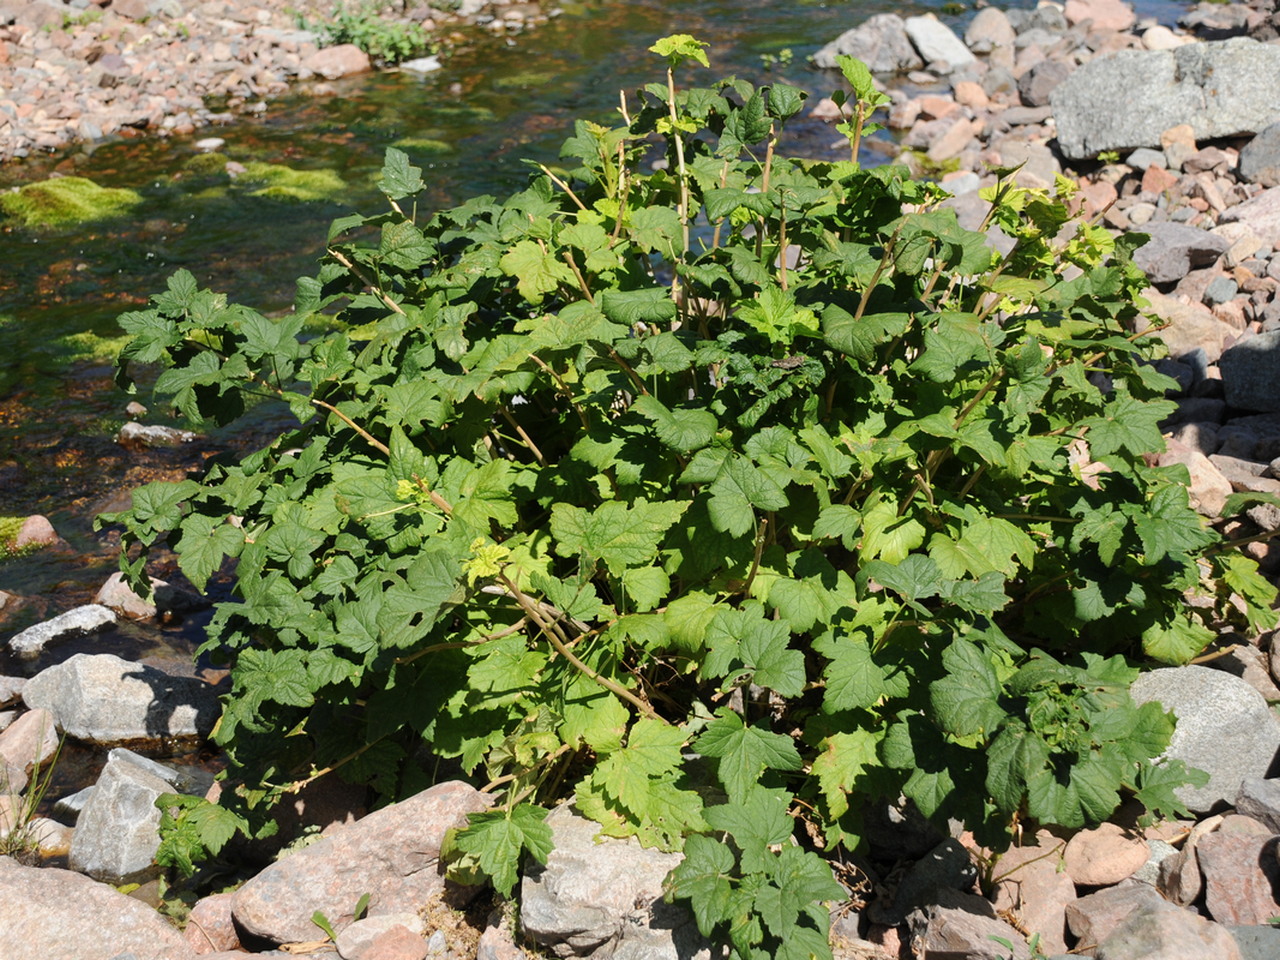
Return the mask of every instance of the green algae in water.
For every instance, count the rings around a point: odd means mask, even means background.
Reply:
[[[437,120],[442,119],[458,122],[491,122],[496,121],[497,115],[492,109],[481,106],[453,105],[446,106],[435,105],[432,109],[432,117]]]
[[[0,194],[0,211],[29,227],[57,226],[98,221],[125,215],[142,202],[142,198],[136,191],[120,188],[105,188],[84,177],[67,176],[29,184],[16,191]]]
[[[299,202],[325,202],[340,199],[347,191],[347,186],[333,169],[299,170],[283,165],[252,161],[243,164],[244,170],[234,176],[226,169],[230,159],[220,152],[192,156],[182,164],[184,173],[194,179],[191,196],[200,200],[219,200],[234,192],[252,197]],[[209,186],[210,179],[217,185]]]
[[[336,200],[348,192],[348,187],[334,170],[296,170],[287,166],[256,162],[245,164],[247,170],[236,178],[238,184],[246,185],[263,184],[259,188],[249,191],[248,196],[304,202],[319,202]]]
[[[195,154],[183,162],[183,170],[190,174],[197,176],[205,176],[226,175],[225,169],[228,159],[225,155],[215,152]]]
[[[430,156],[437,156],[452,153],[455,148],[450,144],[442,140],[426,138],[405,137],[396,141],[391,145],[409,153]]]
[[[554,73],[543,71],[526,71],[495,79],[492,84],[494,89],[499,90],[521,89],[538,87],[549,83],[554,77]]]

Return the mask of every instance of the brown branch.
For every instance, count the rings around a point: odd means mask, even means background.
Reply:
[[[571,198],[581,211],[587,211],[588,209],[566,182],[557,177],[545,164],[538,164],[539,169]]]
[[[387,306],[394,312],[405,315],[405,310],[375,283],[368,278],[352,261],[339,251],[333,248],[327,248],[327,252],[343,266],[369,287],[374,290]]]
[[[544,619],[538,605],[518,588],[504,573],[499,573],[498,578],[530,617],[540,628],[543,634],[557,651],[574,667],[605,689],[635,706],[647,717],[658,719],[658,715],[652,706],[629,690],[597,672],[574,655],[553,625]]]

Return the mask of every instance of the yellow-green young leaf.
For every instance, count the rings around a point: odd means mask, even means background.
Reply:
[[[670,579],[667,573],[659,567],[638,567],[625,570],[621,579],[626,592],[627,604],[632,610],[642,613],[650,611],[661,604],[670,591]]]
[[[1167,622],[1157,622],[1142,633],[1143,652],[1148,656],[1163,663],[1178,665],[1186,663],[1203,651],[1217,637],[1214,632],[1197,621],[1190,620],[1185,616],[1176,615]]]
[[[837,733],[830,736],[823,742],[821,751],[812,763],[812,772],[817,778],[832,820],[842,817],[849,809],[848,795],[858,792],[859,780],[870,770],[882,767],[877,752],[880,736],[869,730],[859,729],[849,733]]]
[[[925,527],[908,514],[899,516],[897,505],[890,499],[877,496],[868,499],[868,504],[862,515],[863,535],[862,546],[864,559],[882,559],[891,564],[901,563],[911,551],[923,543],[925,535]]]
[[[704,49],[710,45],[687,34],[676,34],[661,38],[652,45],[649,50],[667,59],[673,67],[685,61],[692,60],[708,68],[709,62]]]
[[[703,650],[708,626],[723,608],[712,595],[692,590],[670,603],[663,616],[672,641],[683,650],[694,652]]]
[[[520,295],[532,302],[539,302],[547,294],[554,292],[561,283],[572,285],[576,283],[576,279],[568,265],[548,252],[536,242],[531,240],[522,240],[517,243],[500,259],[500,267],[506,275],[515,279]]]
[[[1216,556],[1215,560],[1220,566],[1223,581],[1246,603],[1246,614],[1251,630],[1258,634],[1276,626],[1277,614],[1274,608],[1278,589],[1267,579],[1260,575],[1255,561],[1236,552],[1226,552]]]
[[[608,753],[620,750],[630,716],[628,710],[615,695],[601,687],[596,681],[578,673],[566,689],[560,735],[565,743],[573,744],[580,741],[599,753]]]

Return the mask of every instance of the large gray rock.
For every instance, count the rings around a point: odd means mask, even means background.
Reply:
[[[924,65],[906,33],[903,19],[895,14],[876,14],[859,26],[847,31],[817,51],[812,58],[814,65],[824,69],[836,69],[835,58],[840,55],[851,56],[864,62],[875,73],[893,73],[921,68]]]
[[[960,956],[972,960],[1029,960],[1030,951],[1024,938],[1015,928],[999,919],[991,902],[982,897],[941,887],[930,904],[912,914],[908,920],[914,945],[918,945],[926,956]],[[1005,948],[999,940],[1007,941],[1012,948]]]
[[[174,792],[173,786],[146,766],[135,762],[123,752],[113,751],[79,817],[72,841],[69,862],[71,869],[113,884],[142,881],[160,872],[153,859],[159,845],[158,829],[161,815],[154,802],[162,795]]]
[[[1226,928],[1206,920],[1192,912],[1162,901],[1136,913],[1123,923],[1098,945],[1095,955],[1096,960],[1241,960],[1239,949]]]
[[[1085,159],[1102,151],[1160,146],[1160,134],[1172,127],[1190,123],[1198,141],[1260,131],[1280,118],[1280,103],[1274,93],[1280,85],[1280,48],[1240,37],[1229,40],[1182,46],[1172,50],[1144,51],[1125,50],[1088,61],[1052,92],[1051,101],[1055,111],[1060,149],[1070,159]]]
[[[1174,793],[1193,812],[1204,813],[1219,805],[1233,803],[1246,777],[1267,777],[1280,749],[1280,725],[1259,693],[1241,679],[1222,672],[1195,665],[1153,670],[1139,677],[1130,690],[1137,704],[1155,700],[1176,714],[1177,727],[1165,756],[1182,760],[1190,767],[1205,770],[1211,778],[1204,787],[1182,786]]]
[[[484,811],[492,802],[490,797],[461,782],[444,782],[399,803],[382,808],[271,865],[241,887],[235,894],[231,908],[237,925],[251,935],[280,944],[314,939],[317,929],[311,918],[318,909],[339,929],[344,927],[361,897],[369,894],[369,916],[417,911],[441,894],[445,884],[439,861],[441,845],[448,830],[465,826],[467,813]]]
[[[149,666],[129,662],[110,654],[77,654],[64,662],[48,668],[27,682],[22,695],[27,706],[48,708],[65,734],[84,741],[103,744],[162,738],[201,736],[209,734],[221,711],[214,688],[197,679],[172,676]]]
[[[631,957],[635,960],[688,960],[709,957],[709,948],[701,938],[692,917],[684,907],[663,902],[663,880],[683,857],[643,847],[635,840],[604,839],[597,843],[600,826],[561,806],[546,818],[553,831],[553,849],[545,866],[530,869],[522,881],[520,919],[524,934],[560,956],[586,956],[601,948],[613,958]]]
[[[1280,955],[1280,928],[1268,925],[1260,926],[1228,926],[1227,928],[1235,940],[1243,960],[1273,960]]]
[[[1280,780],[1249,777],[1243,780],[1234,803],[1237,812],[1261,822],[1275,834],[1280,834]]]
[[[973,53],[988,53],[997,46],[1012,46],[1016,39],[1016,33],[1004,11],[997,7],[989,6],[978,11],[966,30],[964,40]]]
[[[956,839],[947,839],[914,863],[901,880],[891,906],[871,917],[874,922],[895,926],[903,921],[910,912],[935,901],[938,889],[965,891],[971,889],[977,877],[977,870],[967,850]]]
[[[1223,352],[1219,360],[1226,400],[1232,407],[1261,412],[1280,412],[1280,379],[1276,375],[1280,367],[1280,329],[1260,334],[1237,343]]]
[[[1269,187],[1280,186],[1280,123],[1274,123],[1259,132],[1257,136],[1241,149],[1236,174],[1243,180]]]
[[[1134,263],[1145,271],[1153,284],[1175,283],[1187,275],[1193,269],[1210,265],[1229,249],[1230,243],[1225,237],[1185,224],[1167,221],[1149,224],[1144,231],[1151,239],[1134,253]]]
[[[33,626],[11,637],[8,644],[12,652],[24,658],[35,658],[49,643],[68,638],[101,632],[116,622],[116,614],[106,607],[94,603],[74,608],[49,620]]]
[[[944,66],[952,71],[964,68],[974,63],[976,59],[956,34],[932,14],[906,18],[905,23],[906,33],[924,61],[935,68]]]
[[[192,953],[180,933],[152,908],[76,872],[55,868],[24,867],[7,857],[0,857],[0,956],[7,960],[111,960],[129,952],[139,960],[188,960]]]

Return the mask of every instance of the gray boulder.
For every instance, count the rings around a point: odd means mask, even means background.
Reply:
[[[1192,912],[1162,901],[1137,912],[1126,920],[1098,945],[1095,955],[1096,960],[1207,960],[1241,960],[1239,948],[1227,929]]]
[[[154,802],[163,794],[175,792],[172,783],[156,774],[153,763],[126,751],[113,751],[78,819],[70,850],[69,867],[96,879],[115,884],[142,881],[160,872],[153,859],[160,842],[158,832],[160,813]]]
[[[1020,98],[1024,104],[1030,107],[1042,107],[1050,103],[1052,92],[1068,78],[1073,71],[1073,65],[1057,60],[1046,60],[1036,63],[1018,79],[1018,89]]]
[[[1238,813],[1252,818],[1262,823],[1275,834],[1280,834],[1280,780],[1257,777],[1247,777],[1242,782],[1234,804]]]
[[[837,69],[835,58],[840,55],[851,56],[864,62],[875,73],[894,73],[921,68],[923,63],[907,35],[903,19],[895,14],[879,14],[871,17],[861,25],[846,32],[817,51],[812,58],[813,64],[824,69]]]
[[[1186,276],[1190,270],[1212,264],[1231,246],[1226,238],[1185,224],[1170,222],[1150,223],[1145,231],[1151,239],[1134,253],[1134,263],[1145,271],[1153,284],[1174,283]]]
[[[203,736],[210,732],[221,711],[214,688],[195,678],[172,676],[150,666],[129,662],[110,654],[77,654],[64,662],[48,668],[27,682],[22,694],[27,707],[49,709],[64,732],[81,741],[103,744],[162,738]]]
[[[894,926],[901,922],[913,911],[935,901],[937,892],[941,889],[964,891],[971,889],[977,877],[978,872],[967,850],[955,839],[947,839],[914,863],[901,880],[891,906],[886,910],[872,913],[872,919],[876,922]]]
[[[25,678],[0,676],[0,707],[8,707],[18,702],[21,698],[21,694],[26,682]]]
[[[140,960],[187,960],[192,954],[182,935],[150,906],[73,871],[54,868],[24,867],[7,857],[0,857],[0,956],[8,960],[109,960],[130,952]]]
[[[50,643],[60,640],[100,632],[116,623],[116,614],[106,607],[94,603],[74,608],[49,620],[33,626],[11,637],[9,641],[10,650],[17,655],[26,658],[35,658]]]
[[[1050,99],[1055,111],[1060,149],[1069,159],[1086,159],[1101,151],[1160,146],[1160,133],[1180,124],[1191,124],[1197,141],[1258,132],[1280,118],[1280,103],[1274,95],[1280,84],[1280,48],[1241,37],[1228,40],[1182,46],[1172,50],[1146,51],[1125,50],[1088,61],[1055,89]]]
[[[534,866],[522,880],[520,919],[524,935],[561,956],[588,956],[603,948],[601,955],[638,960],[687,960],[710,957],[709,948],[698,933],[692,915],[682,906],[663,902],[663,880],[683,857],[641,847],[637,840],[604,839],[597,843],[600,826],[561,806],[546,818],[553,831],[553,849],[545,866]]]
[[[988,53],[997,46],[1012,46],[1016,39],[1016,33],[1004,11],[997,7],[989,6],[978,11],[966,30],[964,39],[966,44],[973,53]]]
[[[1280,186],[1280,123],[1274,123],[1260,131],[1240,152],[1237,173],[1241,179],[1268,187]]]
[[[971,960],[1029,960],[1030,951],[1024,938],[1016,929],[998,918],[991,902],[982,897],[948,888],[940,888],[927,906],[913,913],[908,920],[913,942],[928,956],[962,957]],[[1001,940],[1010,944],[1009,949],[1002,945]]]
[[[311,918],[318,909],[340,930],[350,923],[354,907],[363,896],[369,894],[369,916],[406,912],[415,913],[443,893],[445,885],[439,860],[445,833],[466,824],[467,813],[485,811],[493,800],[463,782],[442,783],[401,802],[380,809],[351,824],[336,829],[317,842],[277,861],[247,882],[233,895],[232,912],[237,926],[250,935],[281,944],[315,939],[317,929]]]
[[[1246,926],[1228,926],[1227,928],[1235,940],[1243,960],[1273,960],[1280,955],[1280,928],[1268,925]]]
[[[936,69],[945,66],[947,72],[953,72],[973,64],[977,60],[956,34],[932,14],[909,17],[904,21],[907,35],[925,63]]]
[[[1130,690],[1136,703],[1156,701],[1175,712],[1178,724],[1165,756],[1209,773],[1209,782],[1203,787],[1183,786],[1174,793],[1193,812],[1205,813],[1220,805],[1233,803],[1246,777],[1267,777],[1280,749],[1280,725],[1259,693],[1237,676],[1199,666],[1156,669],[1139,677]]]
[[[1280,366],[1280,330],[1260,334],[1241,341],[1224,351],[1219,361],[1226,400],[1234,407],[1261,412],[1280,412],[1280,379],[1275,375]]]

